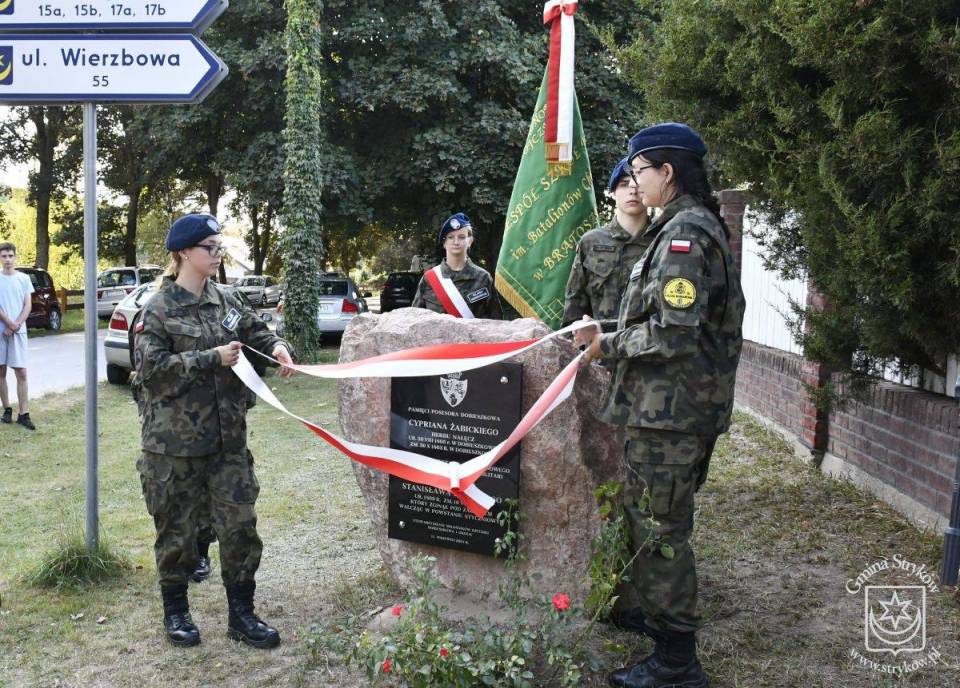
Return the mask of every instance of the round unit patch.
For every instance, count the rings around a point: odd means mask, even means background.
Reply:
[[[689,280],[682,278],[675,278],[668,281],[663,289],[663,297],[667,304],[674,308],[681,309],[686,309],[693,305],[696,300],[697,294],[694,284]]]

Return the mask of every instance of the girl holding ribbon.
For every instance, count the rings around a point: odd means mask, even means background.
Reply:
[[[602,334],[598,328],[578,330],[577,343],[588,345],[586,357],[612,361],[615,370],[599,418],[625,426],[627,477],[624,492],[624,506],[635,555],[631,583],[640,605],[618,616],[620,626],[651,637],[656,645],[653,655],[609,675],[610,685],[630,688],[676,686],[704,688],[709,684],[697,657],[695,634],[700,627],[695,560],[690,541],[694,518],[694,495],[705,480],[715,441],[730,425],[736,372],[742,344],[741,329],[745,304],[728,232],[711,191],[704,168],[705,144],[697,132],[683,124],[667,123],[645,128],[629,140],[630,173],[646,206],[664,210],[644,233],[651,246],[633,269],[621,304],[616,332]]]
[[[250,398],[242,381],[230,370],[239,362],[243,343],[287,365],[293,365],[287,343],[272,334],[254,311],[217,287],[210,279],[216,275],[226,249],[222,245],[219,222],[210,215],[197,214],[183,217],[172,224],[165,242],[173,260],[156,293],[144,308],[142,321],[136,326],[134,356],[136,373],[135,386],[141,404],[141,456],[137,462],[146,505],[156,527],[155,555],[163,603],[163,624],[169,641],[179,647],[199,644],[200,634],[190,615],[187,593],[188,578],[195,571],[198,559],[198,520],[208,513],[220,543],[220,563],[229,607],[228,636],[259,648],[275,647],[281,641],[278,633],[254,614],[255,577],[263,545],[257,533],[255,503],[260,490],[246,443],[246,414]],[[294,372],[284,366],[279,374],[286,376]]]
[[[464,318],[503,319],[500,303],[490,273],[472,263],[468,255],[468,251],[473,242],[473,230],[469,219],[464,213],[455,213],[443,223],[438,236],[438,247],[444,254],[443,262],[426,272],[420,282],[411,306]]]

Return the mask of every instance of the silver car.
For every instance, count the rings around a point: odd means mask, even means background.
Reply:
[[[360,314],[369,310],[365,298],[369,293],[361,293],[355,284],[350,278],[338,273],[327,273],[321,278],[320,287],[320,300],[318,309],[317,324],[322,335],[341,335],[351,320]],[[279,320],[277,327],[277,336],[283,336],[284,326],[284,320]]]
[[[97,282],[97,313],[100,318],[105,319],[110,318],[119,302],[125,298],[140,286],[156,280],[163,270],[160,266],[150,265],[135,267],[122,267],[105,270],[98,275]]]
[[[134,366],[132,353],[134,329],[139,321],[144,307],[156,292],[158,284],[154,281],[135,289],[117,305],[111,318],[104,343],[107,379],[112,384],[126,384]],[[245,302],[248,306],[253,307],[245,295],[231,285],[217,286]],[[258,373],[262,375],[263,360],[255,355],[248,356]],[[262,313],[260,318],[269,323],[273,317],[268,313]]]
[[[241,277],[231,285],[242,291],[253,304],[260,306],[279,303],[283,293],[283,286],[274,277],[267,275],[249,276]]]

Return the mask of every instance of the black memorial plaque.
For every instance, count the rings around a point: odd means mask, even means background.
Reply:
[[[465,462],[492,448],[507,438],[520,421],[521,413],[522,364],[499,363],[465,373],[417,378],[393,378],[391,395],[391,447],[421,454],[438,460]],[[497,499],[497,503],[483,519],[476,518],[449,492],[390,476],[389,489],[388,537],[494,556],[495,542],[506,530],[495,521],[505,499],[515,499],[519,496],[520,443],[476,481],[476,487]]]

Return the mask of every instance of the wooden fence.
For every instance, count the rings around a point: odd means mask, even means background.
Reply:
[[[57,289],[56,294],[62,313],[70,310],[82,310],[84,306],[83,303],[84,290],[75,290]],[[81,297],[78,299],[74,298],[74,300],[71,304],[71,297]]]

